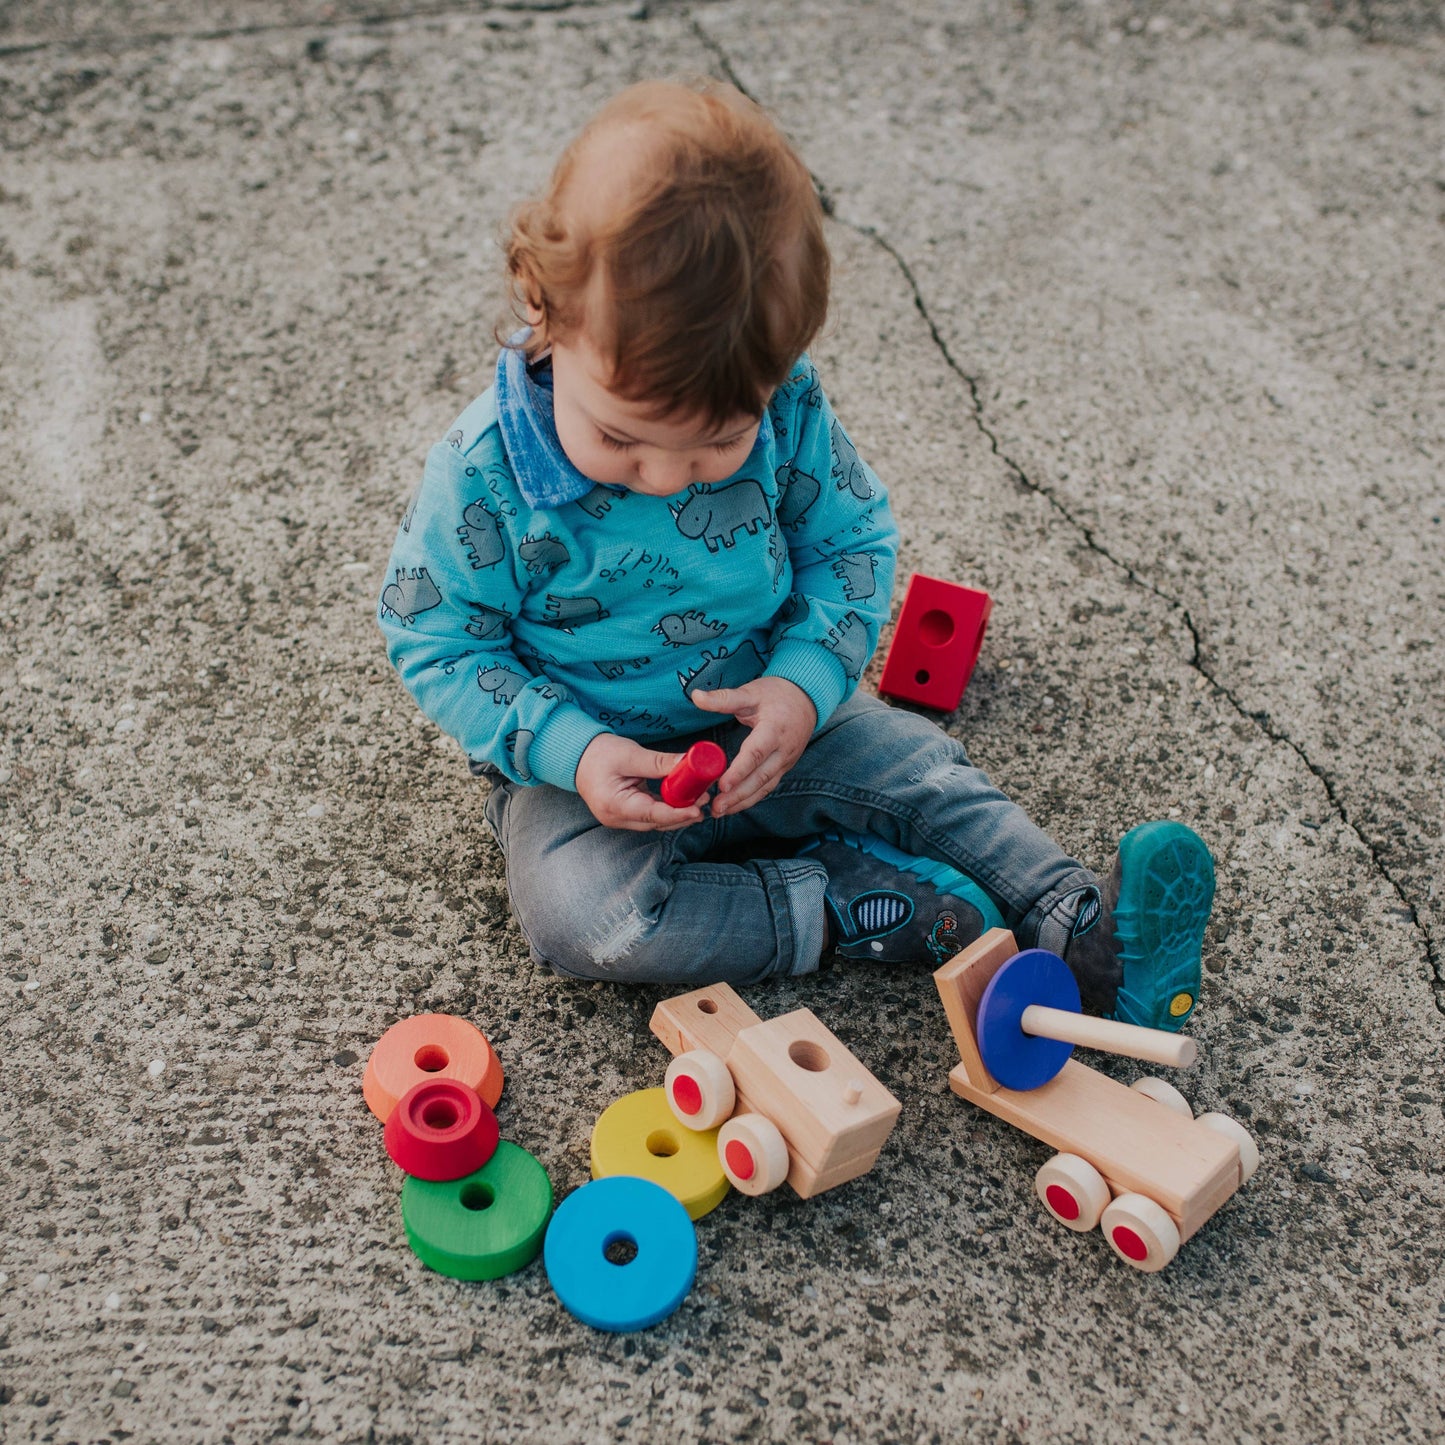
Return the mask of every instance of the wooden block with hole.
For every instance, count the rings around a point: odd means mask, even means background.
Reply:
[[[879,684],[879,693],[945,711],[957,709],[979,655],[992,606],[988,592],[916,573],[910,576]]]
[[[783,1134],[791,1153],[820,1174],[841,1162],[879,1152],[901,1111],[901,1104],[809,1010],[803,1009],[740,1030],[726,1059],[739,1089],[744,1092],[755,1110],[769,1117]]]
[[[872,1167],[902,1108],[898,1101],[810,1011],[803,1010],[763,1023],[727,984],[718,984],[657,1004],[649,1026],[674,1056],[694,1050],[707,1050],[725,1061],[737,1092],[733,1115],[758,1114],[776,1127],[788,1149],[787,1182],[805,1199],[862,1175]]]
[[[760,1022],[759,1018],[727,983],[719,983],[658,1003],[650,1020],[650,1029],[673,1055],[695,1049],[706,1049],[725,1060],[739,1031]]]

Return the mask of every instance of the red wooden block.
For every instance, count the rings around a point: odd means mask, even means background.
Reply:
[[[988,593],[917,573],[911,575],[879,687],[880,693],[947,712],[957,709],[980,652],[992,604]]]
[[[389,1157],[408,1175],[430,1181],[452,1181],[477,1171],[491,1159],[499,1140],[499,1125],[492,1110],[472,1088],[451,1079],[431,1079],[415,1085],[398,1102],[385,1123],[384,1140]]]
[[[702,741],[693,745],[662,782],[660,791],[663,802],[672,807],[685,808],[695,803],[726,770],[727,760],[722,748],[710,741]]]

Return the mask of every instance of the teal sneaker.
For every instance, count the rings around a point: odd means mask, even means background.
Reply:
[[[1214,863],[1205,844],[1189,827],[1173,821],[1155,821],[1133,828],[1120,841],[1116,863],[1105,892],[1105,906],[1112,902],[1111,930],[1122,966],[1122,979],[1112,1016],[1127,1023],[1177,1031],[1193,1013],[1201,986],[1201,950],[1215,891]]]
[[[976,882],[944,863],[907,854],[875,837],[834,832],[808,843],[797,855],[819,862],[829,875],[824,895],[838,955],[846,958],[891,963],[929,963],[936,968],[990,928],[1003,926],[998,908]]]

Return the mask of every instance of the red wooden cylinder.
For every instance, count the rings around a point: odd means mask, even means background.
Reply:
[[[708,740],[693,744],[663,781],[660,788],[662,800],[671,807],[684,808],[695,804],[702,795],[726,771],[727,761],[723,748]]]

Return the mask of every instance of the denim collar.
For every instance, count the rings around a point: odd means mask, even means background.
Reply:
[[[579,500],[599,485],[574,466],[562,448],[555,425],[553,392],[548,371],[546,382],[533,378],[521,348],[532,332],[525,327],[511,336],[499,357],[496,370],[495,391],[499,425],[518,487],[527,504],[535,509],[550,509]],[[769,409],[765,411],[746,465],[772,441]]]
[[[562,448],[556,431],[552,389],[530,376],[522,346],[530,334],[528,328],[514,334],[502,350],[497,363],[495,389],[499,424],[517,484],[526,502],[535,509],[551,509],[581,499],[597,485],[573,465]]]

